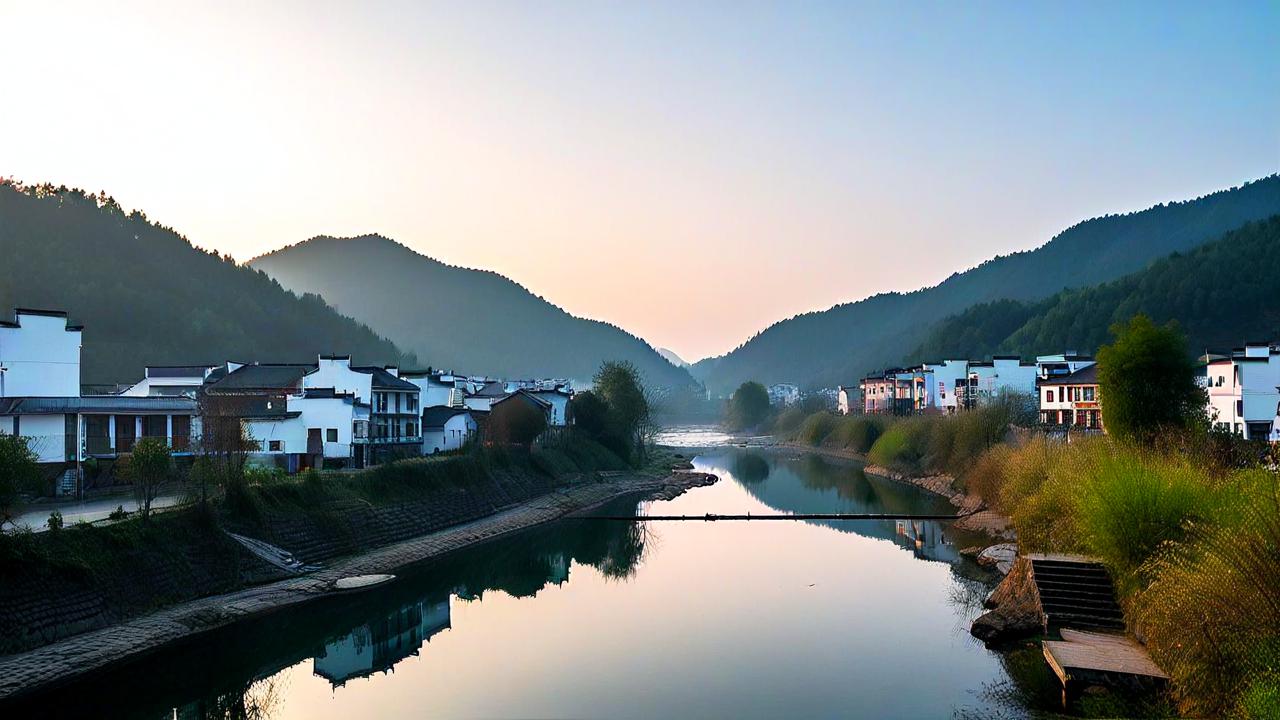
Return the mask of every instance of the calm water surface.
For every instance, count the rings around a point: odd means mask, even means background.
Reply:
[[[1022,667],[973,640],[965,630],[987,588],[966,576],[978,571],[956,561],[956,549],[938,523],[853,522],[833,523],[700,522],[637,524],[566,521],[465,553],[410,574],[390,589],[272,618],[202,640],[86,686],[61,691],[60,710],[87,701],[96,713],[142,717],[399,718],[440,717],[867,717],[885,718],[1016,717],[1026,714],[1014,688],[1043,682],[1033,661]],[[722,481],[669,502],[616,504],[612,513],[949,512],[949,506],[931,495],[862,473],[858,465],[780,451],[726,448],[702,452],[694,466],[720,475]]]

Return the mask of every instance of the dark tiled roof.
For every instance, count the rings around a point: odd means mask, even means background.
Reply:
[[[333,388],[308,388],[303,390],[305,398],[328,399],[350,399],[354,400],[355,396],[353,393],[339,393]]]
[[[1048,379],[1041,380],[1039,384],[1043,386],[1050,385],[1073,385],[1098,384],[1097,376],[1098,364],[1092,364],[1067,375],[1056,376]]]
[[[354,371],[372,375],[372,389],[409,391],[416,392],[421,389],[412,383],[395,376],[383,368],[374,366],[351,367]]]
[[[545,410],[551,407],[551,403],[547,401],[537,397],[526,390],[521,389],[504,397],[495,400],[491,403],[491,407],[495,407],[514,398],[521,397],[525,398],[530,402]]]
[[[493,381],[486,384],[473,394],[474,397],[501,398],[510,395],[505,389],[505,383],[498,381]]]
[[[274,364],[254,364],[241,367],[210,384],[206,383],[206,391],[216,393],[263,390],[278,390],[296,387],[303,376],[315,368],[309,365]]]
[[[213,364],[207,365],[169,366],[147,366],[146,371],[147,377],[152,378],[181,377],[198,377],[203,378],[205,371],[216,366]]]
[[[142,414],[183,414],[196,412],[196,403],[192,399],[177,397],[140,397],[110,395],[106,396],[71,397],[21,397],[0,399],[0,415],[29,414],[101,413]]]
[[[434,406],[424,409],[422,416],[422,425],[423,429],[432,428],[438,429],[444,427],[445,423],[452,418],[458,415],[466,414],[470,411],[464,408],[457,408],[446,406]]]

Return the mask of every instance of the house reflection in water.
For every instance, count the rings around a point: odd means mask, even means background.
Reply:
[[[448,595],[442,599],[434,600],[428,598],[406,605],[383,617],[355,628],[345,635],[327,643],[321,655],[314,657],[313,673],[326,679],[335,687],[340,687],[350,678],[370,676],[375,673],[388,671],[400,660],[417,654],[422,645],[437,633],[450,627],[450,608]]]
[[[956,547],[945,537],[941,523],[933,521],[899,520],[896,523],[897,543],[911,550],[917,558],[951,563],[958,560],[959,554]]]

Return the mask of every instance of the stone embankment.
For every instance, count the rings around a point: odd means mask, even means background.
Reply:
[[[335,582],[344,577],[398,572],[417,564],[575,513],[580,513],[624,496],[670,498],[695,487],[715,483],[716,476],[703,473],[677,472],[665,478],[638,476],[613,477],[601,482],[587,483],[545,494],[483,518],[342,559],[314,573],[178,604],[116,625],[84,633],[25,652],[0,657],[0,701],[45,690],[126,661],[133,660],[184,639],[225,626],[332,596]]]

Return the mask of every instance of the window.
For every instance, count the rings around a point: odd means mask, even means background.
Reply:
[[[326,430],[326,441],[329,442],[334,443],[338,442],[338,432],[336,428],[330,428]]]
[[[1095,400],[1095,387],[1085,387],[1083,390],[1083,399],[1088,402]]]
[[[280,452],[282,449],[282,442],[278,440],[270,440],[268,443],[268,450],[271,452]]]
[[[406,412],[416,413],[417,409],[417,397],[412,394],[408,394],[406,397]]]
[[[410,422],[406,424],[406,436],[412,437],[417,435],[416,430],[416,426],[414,422]]]
[[[1050,389],[1046,391],[1046,403],[1054,403],[1054,390]]]

